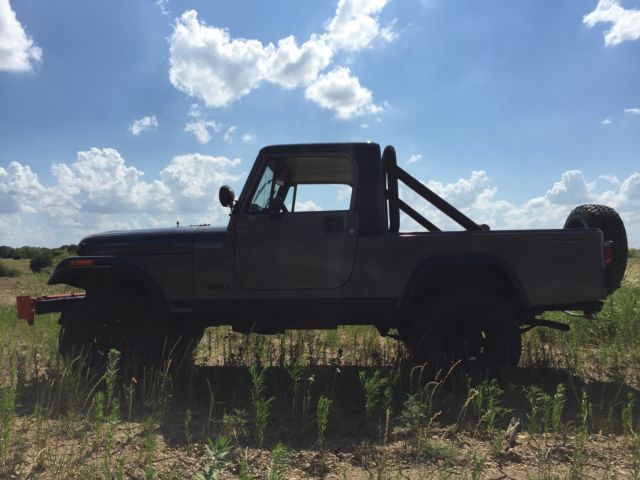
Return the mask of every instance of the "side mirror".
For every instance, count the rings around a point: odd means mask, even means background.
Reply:
[[[235,198],[235,194],[233,190],[227,185],[222,185],[219,190],[219,200],[223,207],[227,207],[232,208],[234,204]]]

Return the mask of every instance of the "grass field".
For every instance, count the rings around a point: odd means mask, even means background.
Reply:
[[[147,371],[135,377],[119,375],[117,352],[112,353],[111,366],[100,379],[63,361],[57,354],[57,317],[38,317],[33,328],[15,319],[15,309],[9,302],[17,292],[45,293],[46,274],[30,274],[23,264],[12,265],[23,273],[0,284],[0,478],[84,479],[89,478],[269,478],[343,478],[347,479],[422,478],[529,478],[533,479],[640,478],[640,331],[640,262],[633,258],[626,281],[592,322],[562,314],[547,316],[571,324],[569,334],[539,328],[525,334],[522,363],[501,382],[473,382],[456,369],[434,375],[413,364],[398,341],[380,337],[374,328],[352,327],[331,331],[291,332],[278,336],[238,335],[225,328],[209,329],[198,347],[195,366],[181,369],[177,376],[161,370]]]

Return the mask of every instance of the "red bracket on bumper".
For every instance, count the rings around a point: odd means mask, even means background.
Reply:
[[[62,303],[68,300],[78,300],[86,296],[85,292],[72,293],[51,295],[37,297],[25,296],[16,296],[17,316],[19,319],[26,320],[28,325],[34,325],[34,318],[36,313],[49,313],[64,310],[61,307]]]
[[[29,296],[17,296],[16,299],[17,309],[17,313],[18,319],[26,320],[29,326],[34,324],[35,308],[35,299]]]

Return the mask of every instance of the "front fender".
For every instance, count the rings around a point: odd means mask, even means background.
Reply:
[[[161,312],[168,313],[170,309],[166,298],[156,281],[142,269],[133,265],[126,263],[126,259],[120,257],[102,256],[83,256],[81,257],[69,257],[63,260],[57,265],[48,281],[49,285],[60,284],[65,284],[84,289],[88,292],[98,292],[114,284],[122,283],[139,288],[148,294],[154,305]]]

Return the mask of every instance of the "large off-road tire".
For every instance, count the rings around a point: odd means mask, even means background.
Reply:
[[[501,297],[476,289],[458,288],[440,292],[426,299],[416,307],[415,319],[407,329],[403,330],[408,347],[414,354],[417,361],[438,369],[447,369],[456,362],[460,361],[462,367],[469,373],[487,373],[492,376],[498,376],[505,370],[516,366],[520,358],[522,349],[521,334],[513,313]]]
[[[601,230],[605,241],[610,241],[613,243],[612,248],[613,258],[611,264],[606,266],[605,271],[605,282],[608,293],[611,293],[619,287],[626,271],[628,252],[628,247],[626,231],[624,224],[619,215],[615,210],[609,207],[601,205],[588,204],[576,207],[569,215],[564,225],[564,229],[573,228],[597,228]]]
[[[124,291],[109,291],[104,293],[89,294],[86,299],[62,314],[60,320],[59,351],[63,356],[73,359],[80,358],[86,360],[91,366],[102,367],[106,362],[109,350],[116,349],[121,353],[121,365],[126,368],[142,365],[163,368],[188,363],[192,360],[194,350],[201,338],[203,332],[202,328],[181,329],[153,307],[152,302],[143,294]]]

